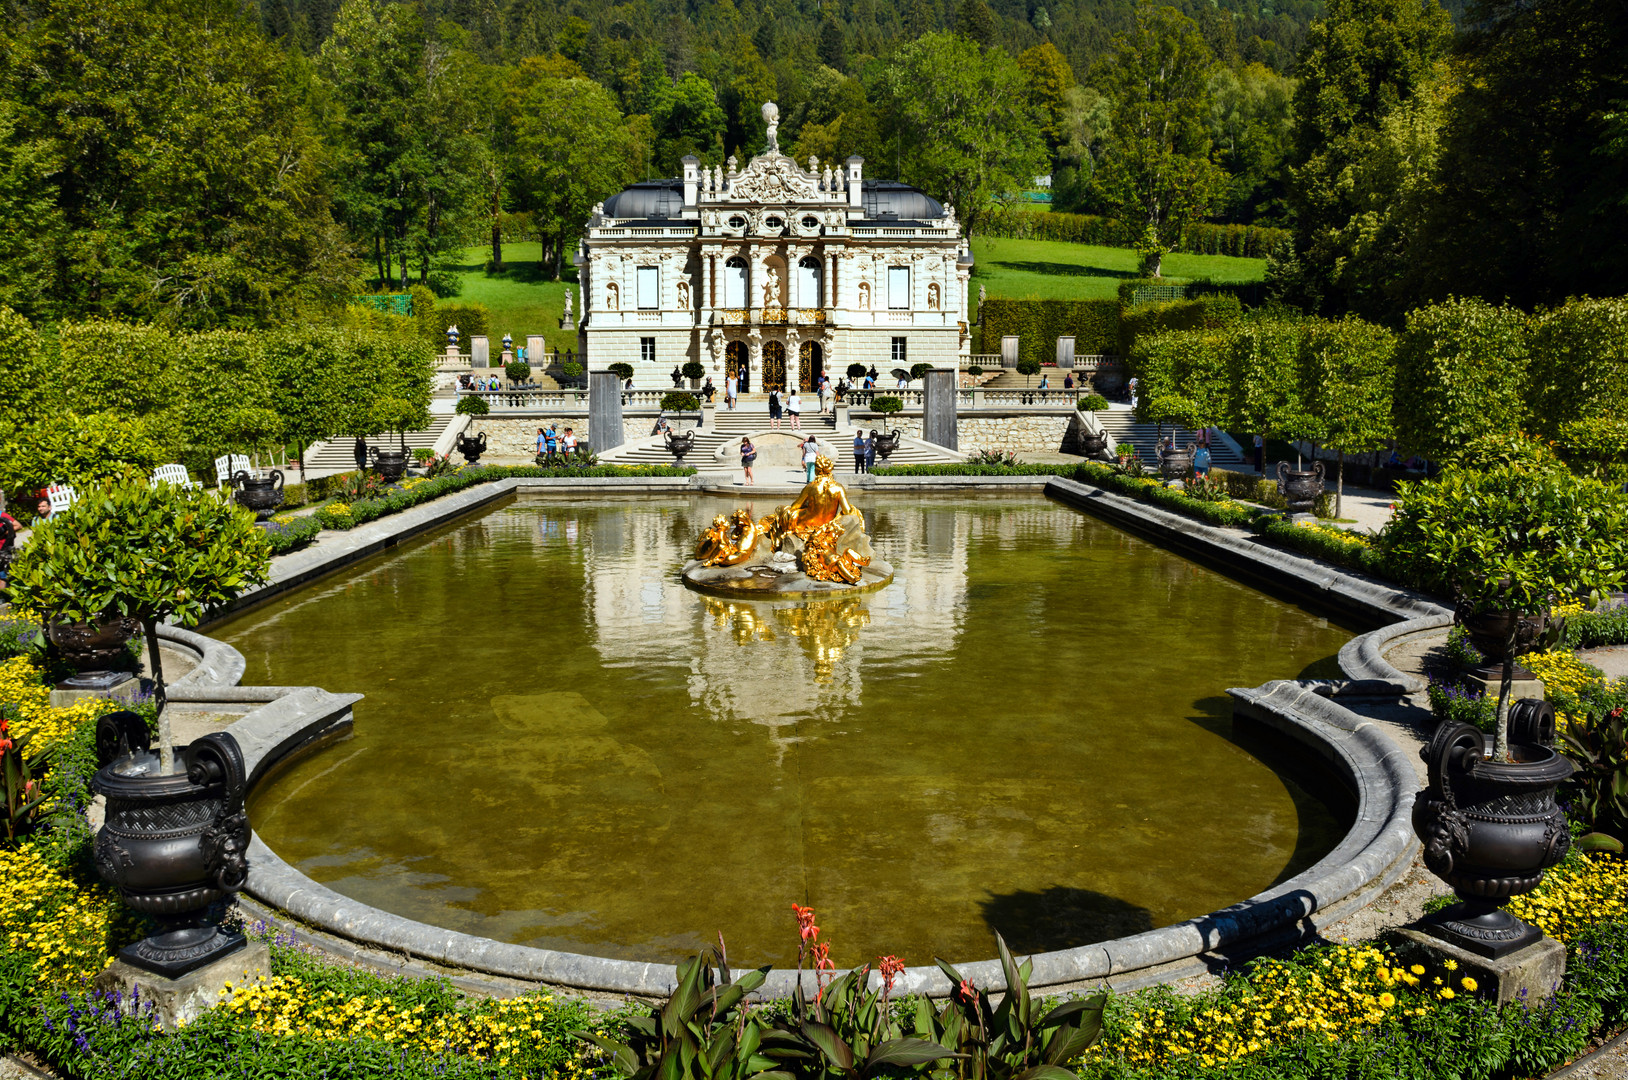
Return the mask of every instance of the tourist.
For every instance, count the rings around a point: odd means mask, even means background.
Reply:
[[[726,407],[733,412],[735,405],[737,394],[738,379],[735,375],[731,374],[726,377],[725,388]]]
[[[630,375],[625,382],[624,389],[631,391],[634,387],[633,379]]]
[[[542,458],[547,452],[547,445],[549,440],[544,427],[538,427],[535,442],[535,454],[538,458]]]
[[[778,389],[772,389],[769,394],[768,409],[771,429],[777,429],[781,426],[782,408]]]
[[[558,441],[559,436],[557,431],[553,424],[549,424],[544,432],[544,447],[547,457],[553,458],[557,451]]]
[[[665,416],[659,414],[655,423],[652,434],[659,435],[665,437],[671,434],[671,427]]]
[[[1212,456],[1208,445],[1201,443],[1195,451],[1193,462],[1193,470],[1195,481],[1199,483],[1206,482],[1211,466]]]
[[[876,457],[876,432],[873,428],[866,439],[865,446],[865,470],[868,474],[873,471]]]
[[[857,475],[866,471],[865,467],[867,444],[867,440],[864,429],[857,429],[853,442],[854,470]]]
[[[671,374],[674,389],[681,388],[683,378],[681,368],[676,365]]]
[[[1129,404],[1132,409],[1136,408],[1137,402],[1138,380],[1134,377],[1129,380],[1127,386],[1129,397]]]
[[[38,501],[36,509],[36,521],[48,520],[52,515],[52,508],[49,498],[42,496]]]
[[[1038,389],[1043,393],[1049,390],[1049,374],[1042,374],[1042,379]]]
[[[875,389],[875,379],[874,375],[868,374],[864,377],[863,388],[868,391]]]
[[[897,379],[896,388],[902,390],[907,388],[909,378],[907,373],[900,369]]]
[[[561,444],[561,449],[564,454],[568,456],[575,455],[577,449],[578,441],[574,433],[574,429],[570,427],[566,427]]]
[[[802,406],[799,392],[794,389],[787,400],[786,405],[786,410],[790,418],[790,428],[794,430],[800,430],[800,417]]]
[[[1073,391],[1075,384],[1071,371],[1066,373],[1063,387],[1065,391]]]
[[[709,375],[706,379],[701,391],[707,404],[711,406],[716,390],[713,381]]]
[[[750,485],[755,483],[753,468],[757,455],[757,451],[748,437],[743,437],[740,444],[740,450],[741,462],[745,478],[745,484]]]
[[[830,384],[829,378],[822,374],[818,383],[818,399],[820,407],[820,414],[824,415],[829,410]]]
[[[1253,451],[1255,472],[1264,475],[1264,448],[1265,444],[1264,435],[1256,434],[1253,438]]]
[[[365,471],[368,460],[368,448],[365,438],[359,436],[355,440],[353,447],[353,457],[358,471]]]
[[[817,441],[814,435],[810,434],[802,447],[802,459],[805,469],[806,476],[805,483],[812,483],[814,479],[816,463],[819,456],[819,449]]]
[[[10,566],[16,554],[16,535],[22,525],[5,510],[4,496],[0,494],[0,591],[8,590]]]

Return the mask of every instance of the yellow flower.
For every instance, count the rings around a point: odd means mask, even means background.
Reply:
[[[1475,992],[1478,988],[1478,983],[1474,978],[1466,976],[1461,979],[1461,984],[1464,990],[1468,992]]]
[[[1415,964],[1410,969],[1413,975],[1422,976],[1426,974],[1426,970],[1423,965]]]
[[[1381,1006],[1387,1010],[1394,1007],[1396,1003],[1396,997],[1388,991],[1379,995],[1378,1001]]]

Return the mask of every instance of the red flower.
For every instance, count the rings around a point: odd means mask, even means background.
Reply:
[[[963,979],[955,991],[957,998],[970,1004],[977,1000],[977,990],[969,979]]]
[[[878,958],[878,967],[884,983],[884,992],[890,993],[898,976],[905,970],[905,964],[899,957],[892,955],[886,955]]]
[[[835,970],[834,964],[830,959],[830,944],[817,943],[812,946],[811,952],[816,970]]]
[[[819,933],[819,929],[814,923],[815,915],[811,907],[797,905],[793,903],[794,914],[797,920],[801,939],[805,942],[815,939]]]

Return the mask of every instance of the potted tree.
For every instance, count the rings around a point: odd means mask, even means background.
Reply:
[[[168,485],[150,487],[145,477],[132,473],[103,488],[84,492],[72,507],[37,526],[32,541],[17,559],[11,584],[15,601],[54,618],[86,622],[117,618],[138,619],[146,634],[158,719],[158,752],[140,750],[103,764],[92,785],[107,798],[105,823],[96,840],[97,868],[133,908],[155,917],[159,929],[120,953],[127,962],[173,978],[243,946],[242,935],[222,933],[208,915],[210,906],[243,885],[249,828],[243,807],[245,779],[242,756],[230,733],[214,733],[185,748],[178,762],[169,720],[157,626],[162,620],[188,625],[266,579],[271,546],[248,512],[207,492]]]
[[[1439,727],[1426,751],[1430,785],[1417,798],[1412,816],[1430,869],[1455,889],[1461,902],[1432,918],[1426,929],[1482,956],[1502,956],[1542,935],[1501,908],[1507,897],[1534,889],[1545,870],[1562,859],[1571,842],[1563,811],[1554,803],[1555,788],[1573,773],[1572,763],[1547,744],[1553,732],[1512,729],[1510,697],[1516,657],[1559,631],[1546,623],[1548,610],[1557,600],[1587,598],[1620,588],[1627,575],[1621,538],[1628,529],[1628,497],[1555,468],[1507,465],[1488,469],[1450,469],[1437,480],[1400,486],[1396,515],[1381,537],[1381,546],[1391,564],[1418,584],[1454,598],[1458,617],[1482,652],[1500,667],[1495,729],[1489,738],[1469,724],[1447,722]]]
[[[706,370],[705,365],[699,361],[691,360],[683,364],[681,371],[682,376],[688,379],[692,390],[700,389],[700,380],[705,376]]]

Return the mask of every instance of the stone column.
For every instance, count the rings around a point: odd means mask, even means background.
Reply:
[[[800,344],[800,332],[796,324],[792,324],[787,327],[785,344],[786,352],[786,372],[787,392],[800,388],[801,365]]]
[[[471,367],[490,367],[490,354],[489,339],[484,336],[476,336],[471,338]]]
[[[935,369],[924,373],[923,439],[951,450],[958,450],[957,424],[957,404],[956,371],[952,369]]]
[[[1006,335],[1001,338],[1001,355],[1003,368],[1015,368],[1019,358],[1019,337],[1015,335]]]
[[[544,337],[539,335],[528,335],[526,342],[526,353],[527,361],[534,370],[540,373],[546,365],[546,346]]]
[[[589,409],[590,413],[588,439],[589,447],[596,453],[604,453],[624,443],[622,411],[622,384],[616,373],[607,371],[589,372]]]
[[[1072,369],[1074,365],[1075,336],[1059,336],[1056,341],[1056,364],[1059,369]]]

